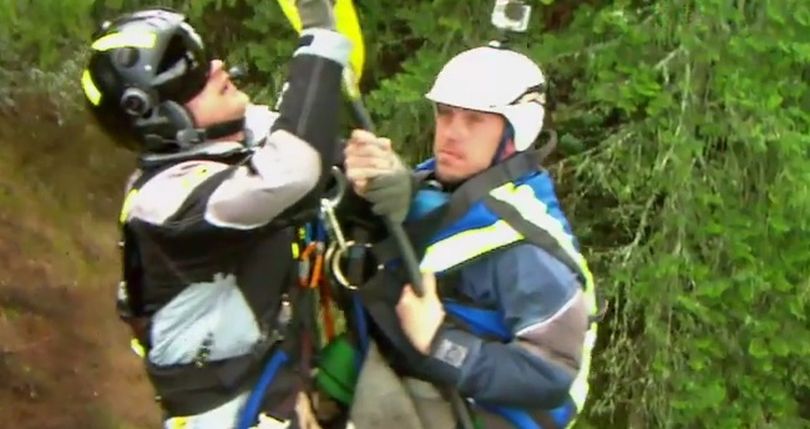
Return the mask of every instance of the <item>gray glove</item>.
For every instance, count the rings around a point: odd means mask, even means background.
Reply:
[[[296,4],[302,24],[302,29],[317,28],[332,30],[336,29],[334,14],[334,2],[331,0],[297,0]]]
[[[394,222],[399,223],[404,221],[409,211],[412,198],[412,180],[410,171],[404,167],[391,172],[391,173],[373,178],[368,184],[364,197],[372,204],[372,211],[376,214],[382,216],[389,216]]]

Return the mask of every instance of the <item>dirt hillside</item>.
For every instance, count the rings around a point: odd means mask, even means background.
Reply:
[[[0,107],[0,421],[3,427],[50,429],[85,428],[90,429],[159,427],[158,413],[136,356],[129,351],[127,332],[115,315],[113,301],[118,275],[115,222],[123,181],[130,167],[129,156],[111,145],[81,118],[61,118],[46,100],[25,99]]]

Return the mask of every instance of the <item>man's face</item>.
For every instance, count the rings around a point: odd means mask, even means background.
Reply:
[[[436,104],[436,126],[434,140],[434,155],[436,159],[436,175],[439,180],[448,183],[456,183],[464,180],[490,167],[498,147],[504,131],[505,121],[503,117],[497,114],[477,111],[441,104]]]
[[[240,90],[231,82],[230,77],[224,67],[224,63],[220,60],[212,60],[211,66],[207,81],[201,92],[185,104],[195,121],[195,125],[200,128],[205,128],[217,123],[235,120],[242,118],[250,101],[249,96]]]

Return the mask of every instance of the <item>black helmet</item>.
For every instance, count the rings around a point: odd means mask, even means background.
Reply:
[[[104,23],[93,36],[90,59],[81,79],[82,87],[90,109],[105,131],[125,145],[149,152],[163,153],[181,150],[205,139],[205,130],[196,129],[193,118],[183,105],[201,91],[207,81],[210,63],[201,38],[187,22],[185,16],[171,9],[155,8],[128,14]]]

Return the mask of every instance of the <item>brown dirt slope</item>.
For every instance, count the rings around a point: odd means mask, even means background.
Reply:
[[[0,422],[2,427],[52,429],[71,428],[140,428],[159,427],[158,414],[138,359],[129,351],[127,331],[115,316],[113,300],[118,274],[115,222],[122,184],[129,167],[126,154],[116,150],[80,118],[60,119],[46,100],[30,98],[17,101],[13,107],[0,109]]]

